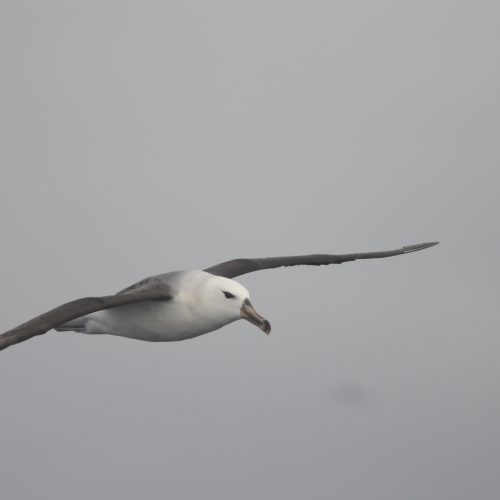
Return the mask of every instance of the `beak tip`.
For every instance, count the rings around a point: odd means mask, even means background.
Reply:
[[[270,321],[265,320],[263,324],[262,330],[263,330],[266,335],[269,335],[271,332],[271,326],[269,322]]]

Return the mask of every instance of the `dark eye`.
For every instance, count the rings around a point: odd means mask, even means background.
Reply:
[[[227,291],[223,291],[223,295],[224,294],[226,298],[231,299],[236,298],[234,297],[236,296],[231,293]]]

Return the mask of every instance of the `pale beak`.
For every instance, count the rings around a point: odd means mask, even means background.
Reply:
[[[240,317],[247,320],[258,327],[268,335],[270,334],[271,328],[269,321],[268,321],[257,313],[253,306],[247,297],[243,302],[240,311]]]

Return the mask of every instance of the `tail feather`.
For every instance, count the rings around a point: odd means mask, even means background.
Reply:
[[[64,323],[56,327],[55,326],[55,330],[60,332],[67,331],[73,331],[82,333],[86,333],[86,325],[88,318],[85,316],[83,316]]]

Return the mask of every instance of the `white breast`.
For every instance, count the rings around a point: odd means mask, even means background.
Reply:
[[[174,341],[192,338],[217,329],[230,323],[236,319],[218,315],[216,311],[207,306],[203,300],[197,295],[196,291],[203,280],[207,280],[208,273],[201,271],[193,271],[179,274],[182,278],[177,280],[180,285],[174,298],[167,302],[140,302],[97,312],[89,316],[86,326],[86,333],[102,333],[149,341]]]

